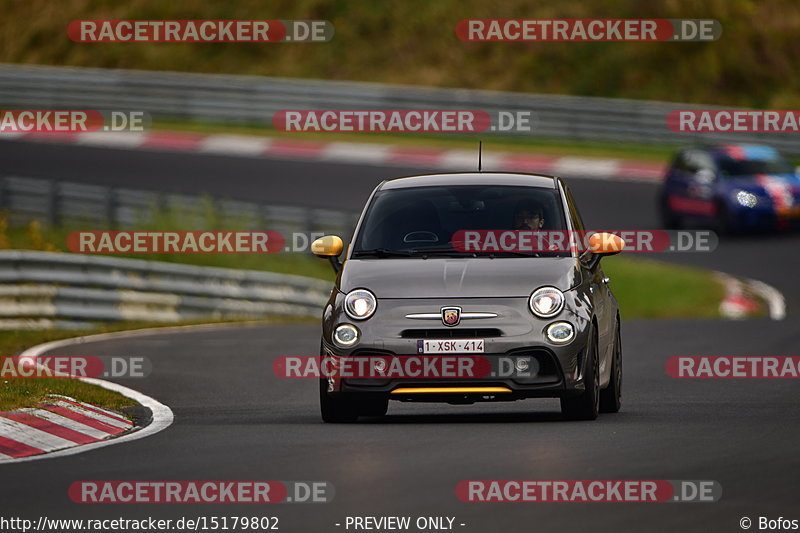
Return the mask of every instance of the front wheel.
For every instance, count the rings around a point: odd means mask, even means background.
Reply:
[[[671,210],[666,196],[662,196],[659,202],[659,212],[662,226],[666,229],[671,229],[676,230],[681,229],[683,225],[680,217]]]
[[[320,407],[322,419],[325,423],[351,423],[356,421],[358,417],[358,413],[355,402],[350,397],[342,396],[338,397],[329,394],[327,390],[328,386],[327,379],[320,379],[320,384],[319,388],[320,396]]]
[[[714,228],[718,233],[720,235],[733,235],[736,231],[734,223],[734,219],[728,207],[722,202],[717,202],[715,209]]]
[[[598,343],[595,328],[592,327],[589,334],[584,375],[585,389],[580,396],[569,398],[561,398],[561,408],[564,418],[570,420],[593,420],[597,418],[599,410],[599,398],[600,386],[599,382]]]

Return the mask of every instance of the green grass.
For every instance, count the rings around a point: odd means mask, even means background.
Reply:
[[[615,256],[603,259],[603,269],[607,276],[611,278],[610,286],[618,300],[621,314],[625,319],[706,318],[719,318],[719,305],[725,295],[724,287],[714,276],[712,272],[698,268],[663,263],[654,260],[621,256]]]

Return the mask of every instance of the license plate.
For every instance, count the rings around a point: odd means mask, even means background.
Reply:
[[[484,353],[484,339],[448,339],[444,340],[418,340],[417,343],[418,354],[429,354],[452,353],[466,354],[477,353]]]

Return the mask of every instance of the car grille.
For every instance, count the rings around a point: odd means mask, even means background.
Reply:
[[[503,336],[502,331],[496,328],[438,328],[434,329],[406,329],[401,331],[401,338],[426,339],[446,339],[455,338],[459,339],[468,338],[486,338],[499,337]]]

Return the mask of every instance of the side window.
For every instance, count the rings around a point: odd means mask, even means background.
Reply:
[[[689,164],[686,151],[681,151],[676,157],[673,165],[675,169],[681,172],[692,172],[689,168]]]
[[[574,230],[579,231],[584,231],[585,229],[582,219],[575,203],[570,190],[565,186],[564,186],[567,202],[569,208],[572,226]]]
[[[683,169],[688,172],[695,173],[701,170],[714,171],[715,166],[712,158],[705,152],[697,150],[692,150],[684,153],[683,158],[685,163]]]

